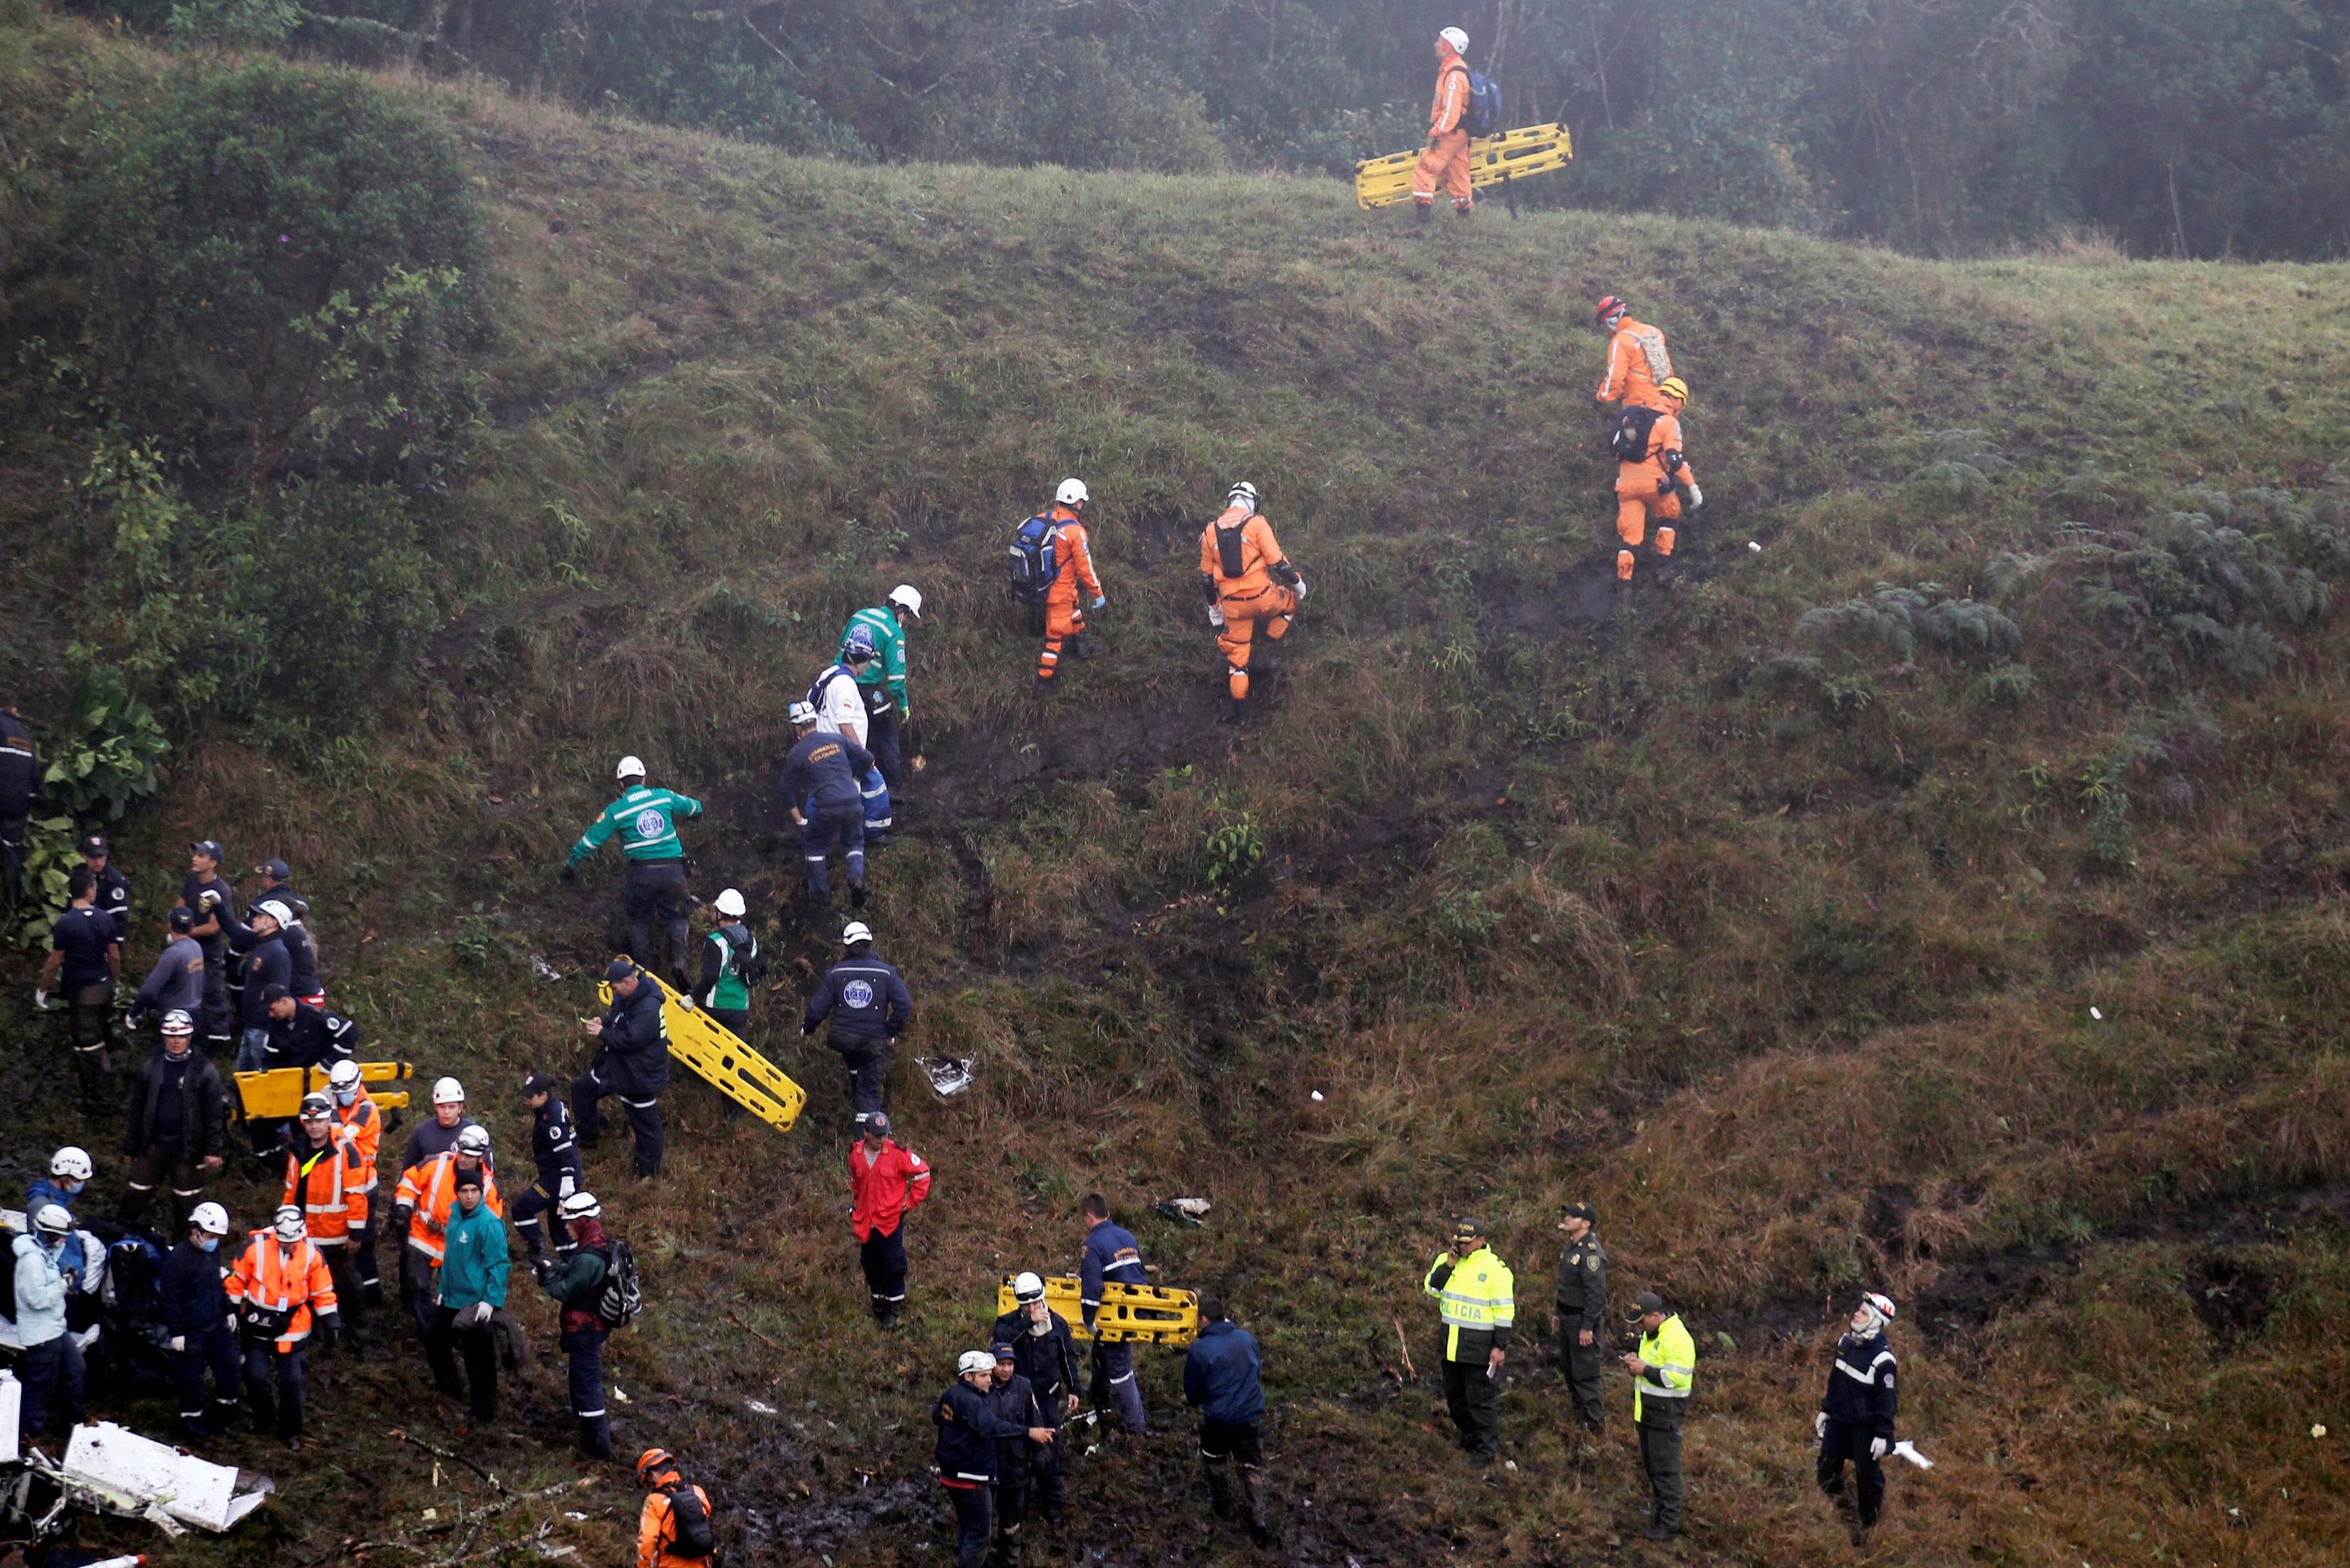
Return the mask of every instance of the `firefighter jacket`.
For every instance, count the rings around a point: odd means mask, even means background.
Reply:
[[[315,1317],[336,1314],[338,1303],[328,1266],[317,1246],[307,1239],[286,1245],[270,1229],[253,1231],[226,1282],[227,1294],[244,1317],[249,1334],[256,1324],[284,1324],[274,1338],[278,1352],[290,1352],[308,1337]]]
[[[1440,1301],[1440,1320],[1446,1329],[1446,1360],[1465,1363],[1483,1363],[1492,1349],[1506,1349],[1514,1322],[1513,1274],[1488,1246],[1483,1246],[1456,1262],[1450,1251],[1438,1254],[1423,1282],[1424,1293]]]
[[[362,1085],[349,1106],[336,1106],[333,1112],[336,1136],[355,1149],[362,1171],[363,1191],[373,1194],[380,1182],[379,1162],[384,1126],[380,1107]]]
[[[1059,1427],[1068,1396],[1078,1392],[1079,1365],[1069,1324],[1056,1313],[1048,1311],[1046,1327],[1039,1334],[1024,1309],[1003,1314],[995,1322],[991,1344],[1013,1345],[1015,1368],[1032,1386],[1048,1419],[1040,1424]]]
[[[669,1076],[668,1038],[660,989],[650,977],[639,977],[633,993],[625,997],[615,992],[611,1007],[606,1012],[591,1072],[598,1084],[624,1096],[655,1096],[666,1087]]]
[[[991,1397],[959,1377],[941,1395],[934,1407],[933,1420],[938,1430],[933,1459],[941,1480],[951,1486],[992,1485],[999,1479],[997,1439],[1025,1437],[1026,1429],[998,1414]]]
[[[331,1067],[338,1062],[354,1057],[359,1038],[358,1026],[348,1019],[317,1006],[297,1003],[290,1019],[268,1018],[265,1068]]]
[[[920,1156],[885,1137],[879,1156],[869,1155],[862,1140],[851,1146],[847,1157],[853,1196],[852,1229],[860,1244],[875,1233],[889,1234],[896,1232],[905,1216],[929,1197],[932,1170]]]
[[[1641,406],[1663,411],[1668,403],[1657,387],[1674,373],[1661,329],[1625,316],[1610,336],[1606,369],[1594,395],[1596,402],[1620,401],[1624,406]]]
[[[1207,527],[1201,538],[1200,568],[1207,600],[1245,605],[1263,597],[1277,584],[1293,587],[1299,576],[1287,561],[1267,518],[1235,504]]]
[[[1126,1230],[1106,1220],[1095,1224],[1085,1238],[1079,1262],[1080,1302],[1084,1322],[1090,1329],[1095,1323],[1107,1283],[1138,1286],[1148,1284],[1148,1275],[1136,1239]]]
[[[368,1172],[354,1145],[330,1133],[325,1147],[313,1146],[298,1127],[287,1151],[286,1181],[280,1205],[298,1205],[303,1209],[310,1238],[321,1247],[345,1246],[350,1234],[366,1227],[369,1212]]]
[[[568,1197],[584,1179],[584,1170],[571,1112],[564,1101],[550,1096],[546,1105],[535,1110],[531,1137],[531,1153],[537,1179],[549,1196],[558,1199]]]
[[[1205,1419],[1229,1425],[1253,1425],[1263,1420],[1265,1407],[1261,1386],[1261,1355],[1254,1337],[1228,1320],[1204,1325],[1188,1353],[1183,1376],[1185,1402],[1200,1408]]]
[[[707,1493],[699,1484],[687,1488],[679,1470],[670,1469],[657,1473],[651,1480],[655,1490],[649,1494],[640,1511],[636,1568],[708,1568],[707,1559],[683,1557],[669,1550],[678,1534],[669,1490],[691,1490],[707,1515],[710,1508]]]
[[[1898,1404],[1896,1359],[1882,1331],[1863,1337],[1847,1333],[1839,1339],[1820,1408],[1832,1420],[1866,1428],[1889,1443],[1894,1438]]]
[[[444,1235],[454,1203],[454,1179],[460,1157],[452,1148],[410,1169],[401,1176],[394,1199],[394,1209],[412,1209],[406,1244],[428,1256],[436,1265],[442,1261]],[[484,1191],[483,1208],[496,1215],[503,1215],[503,1205],[494,1177],[486,1161],[483,1163]]]
[[[810,815],[852,808],[862,815],[861,779],[877,765],[871,754],[853,739],[844,734],[826,734],[818,730],[797,741],[787,759],[781,785],[786,804]]]
[[[1091,560],[1088,530],[1074,512],[1057,504],[1046,516],[1055,525],[1055,576],[1046,593],[1047,605],[1076,606],[1083,596],[1100,597],[1103,591]]]
[[[286,986],[291,995],[292,964],[283,937],[274,934],[267,938],[255,940],[244,952],[241,1016],[241,1027],[246,1030],[266,1030],[270,1023],[265,988],[273,984]],[[247,931],[249,928],[239,927],[237,931]]]
[[[1636,1351],[1647,1368],[1634,1379],[1634,1421],[1678,1426],[1684,1418],[1694,1379],[1695,1347],[1693,1338],[1678,1314],[1668,1315],[1654,1334],[1644,1335]]]
[[[828,1040],[837,1048],[863,1051],[899,1034],[910,1023],[912,1008],[910,992],[896,968],[874,956],[869,944],[861,943],[827,973],[821,989],[808,1002],[803,1019],[803,1034],[810,1034],[829,1020]]]

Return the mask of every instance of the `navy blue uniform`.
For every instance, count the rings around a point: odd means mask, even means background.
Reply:
[[[130,897],[126,881],[110,861],[95,871],[94,906],[113,920],[116,941],[127,940],[130,925]]]
[[[997,1318],[992,1343],[1012,1345],[1015,1368],[1034,1391],[1041,1426],[1061,1428],[1068,1411],[1068,1399],[1077,1393],[1079,1368],[1070,1326],[1058,1314],[1048,1312],[1048,1327],[1043,1334],[1035,1333],[1024,1309]],[[1065,1503],[1060,1444],[1027,1444],[1030,1497],[1050,1525],[1059,1525]]]
[[[322,1008],[296,1004],[291,1019],[268,1018],[264,1068],[332,1067],[337,1062],[355,1058],[360,1033],[352,1021]]]
[[[579,1141],[592,1147],[603,1130],[598,1103],[607,1096],[618,1096],[624,1102],[635,1146],[635,1168],[641,1178],[659,1175],[666,1145],[658,1096],[667,1085],[669,1073],[667,1035],[660,988],[650,977],[639,977],[633,996],[615,995],[612,1006],[604,1016],[598,1054],[588,1071],[574,1081],[572,1090]]]
[[[218,929],[211,935],[196,935],[204,961],[199,1031],[212,1042],[224,1043],[231,1039],[234,1021],[229,1005],[227,963],[232,929],[235,926],[237,907],[233,888],[225,879],[216,877],[205,882],[192,872],[184,877],[180,901],[196,915],[195,925],[201,929],[210,920],[218,920]]]
[[[853,944],[844,960],[828,971],[817,993],[809,1001],[802,1021],[804,1036],[828,1023],[827,1044],[841,1054],[849,1074],[852,1100],[858,1117],[883,1110],[889,1044],[910,1022],[913,999],[900,974],[893,966],[873,956],[870,943]]]
[[[157,1286],[166,1338],[182,1341],[182,1347],[172,1352],[182,1428],[191,1437],[204,1438],[234,1417],[240,1399],[243,1359],[236,1333],[226,1322],[231,1309],[224,1282],[223,1254],[217,1250],[206,1251],[183,1239],[167,1253],[158,1271]],[[213,1387],[209,1410],[204,1398],[204,1374],[210,1368]]]
[[[1258,1488],[1263,1461],[1261,1425],[1264,1412],[1259,1349],[1253,1336],[1227,1319],[1204,1325],[1187,1355],[1184,1376],[1185,1402],[1201,1410],[1201,1451],[1214,1506],[1219,1516],[1231,1517],[1236,1499],[1228,1468],[1237,1459],[1239,1469],[1238,1499],[1253,1533],[1262,1541],[1264,1533]]]
[[[1095,1326],[1106,1283],[1142,1286],[1149,1282],[1137,1241],[1130,1232],[1106,1220],[1093,1226],[1085,1241],[1079,1269],[1083,1318],[1089,1330]],[[1093,1376],[1087,1397],[1097,1409],[1106,1409],[1114,1398],[1128,1433],[1140,1435],[1147,1429],[1145,1408],[1135,1380],[1130,1343],[1105,1344],[1097,1337],[1092,1355]]]
[[[827,858],[836,837],[844,850],[851,888],[861,889],[864,884],[864,803],[861,780],[876,765],[870,753],[849,736],[815,732],[796,742],[784,769],[782,790],[787,803],[805,818],[803,848],[808,893],[816,899],[828,899],[830,892]]]
[[[115,918],[94,907],[68,907],[57,919],[51,934],[51,950],[63,955],[58,982],[68,1009],[69,1033],[84,1114],[102,1113],[109,1097],[110,1066],[107,1055],[114,988],[114,965],[120,961]]]
[[[286,986],[290,993],[291,962],[283,938],[274,934],[267,938],[254,938],[246,950],[242,976],[240,1036],[235,1065],[239,1072],[259,1071],[265,1064],[267,1053],[269,1019],[266,994],[269,985]],[[253,936],[248,927],[244,934]]]
[[[1872,1442],[1881,1439],[1889,1450],[1895,1438],[1898,1406],[1897,1362],[1880,1330],[1861,1337],[1848,1332],[1839,1339],[1820,1409],[1827,1417],[1817,1464],[1817,1480],[1822,1490],[1833,1498],[1844,1495],[1844,1469],[1849,1459],[1856,1482],[1859,1523],[1866,1528],[1877,1522],[1886,1486],[1880,1459],[1872,1452]]]
[[[584,1184],[584,1174],[572,1113],[561,1099],[550,1095],[546,1104],[534,1111],[531,1148],[536,1173],[534,1183],[512,1201],[507,1214],[524,1239],[530,1258],[544,1254],[544,1214]],[[567,1239],[559,1216],[554,1222],[557,1249],[565,1248]]]
[[[1035,1442],[1024,1434],[1026,1428],[1056,1425],[1044,1417],[1039,1401],[1028,1379],[1015,1372],[1007,1381],[991,1383],[987,1398],[998,1417],[1024,1429],[1023,1437],[997,1438],[997,1476],[993,1502],[997,1541],[1001,1553],[1007,1561],[1016,1558],[1021,1530],[1027,1514],[1033,1489],[1032,1449],[1052,1450],[1056,1444]]]
[[[952,1498],[957,1519],[957,1568],[977,1568],[987,1554],[993,1525],[993,1489],[998,1479],[998,1439],[1025,1436],[1025,1429],[998,1415],[992,1398],[958,1377],[934,1406],[933,1419],[938,1430],[933,1458],[941,1480]]]

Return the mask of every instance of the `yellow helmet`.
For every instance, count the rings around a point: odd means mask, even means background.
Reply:
[[[1679,376],[1670,376],[1658,385],[1658,391],[1685,403],[1690,395],[1687,384]]]

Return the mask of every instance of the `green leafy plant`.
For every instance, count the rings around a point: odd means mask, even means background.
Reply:
[[[148,705],[132,696],[120,670],[103,666],[88,670],[70,698],[71,729],[51,741],[51,760],[43,775],[42,794],[79,821],[119,820],[131,802],[151,795],[159,784],[158,765],[172,747],[161,723]]]
[[[21,898],[16,936],[20,946],[34,951],[47,947],[54,921],[68,907],[70,873],[82,863],[77,852],[73,821],[64,816],[35,817],[26,823]]]
[[[1210,829],[1205,839],[1206,877],[1210,887],[1219,888],[1232,887],[1250,874],[1263,860],[1267,849],[1262,828],[1253,813],[1243,810],[1228,810],[1222,820]]]

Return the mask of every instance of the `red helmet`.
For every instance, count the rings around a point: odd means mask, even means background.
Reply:
[[[1609,295],[1602,298],[1595,307],[1595,318],[1603,322],[1610,316],[1628,309],[1626,304],[1619,296]]]

